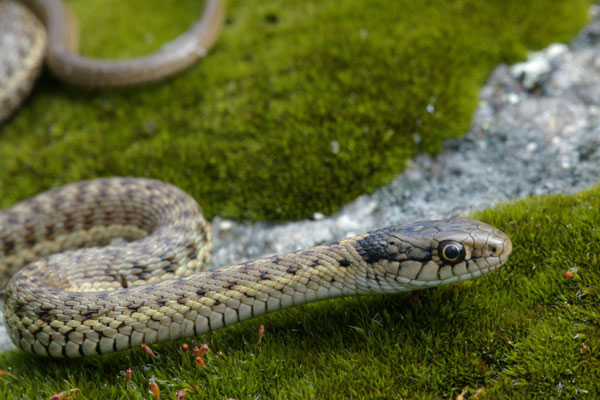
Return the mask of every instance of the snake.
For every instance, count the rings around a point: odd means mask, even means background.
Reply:
[[[88,87],[120,87],[138,85],[165,79],[182,71],[206,55],[217,39],[224,23],[225,13],[222,0],[206,0],[202,17],[185,32],[171,41],[166,43],[156,52],[135,58],[118,60],[109,60],[86,57],[78,53],[79,35],[76,21],[70,9],[60,0],[0,0],[0,122],[7,119],[24,100],[31,90],[42,68],[44,61],[54,76],[70,84]]]
[[[401,224],[302,250],[262,258],[212,270],[208,269],[211,248],[210,228],[194,198],[174,185],[146,178],[111,177],[73,183],[40,194],[0,211],[0,274],[12,275],[5,289],[3,310],[8,332],[13,343],[23,350],[42,356],[71,358],[96,355],[198,335],[278,310],[313,302],[346,296],[392,294],[456,283],[476,278],[502,267],[512,249],[512,243],[506,234],[486,223],[466,218]]]

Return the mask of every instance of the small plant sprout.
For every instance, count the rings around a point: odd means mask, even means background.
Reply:
[[[204,344],[199,347],[195,346],[193,350],[195,357],[196,364],[199,366],[205,366],[205,364],[203,360],[204,355],[208,352],[209,347],[208,344]]]
[[[73,399],[71,398],[73,397],[69,394],[75,391],[81,391],[77,388],[73,388],[66,391],[63,391],[53,395],[53,396],[50,397],[50,400],[66,400],[69,398]]]
[[[571,279],[573,276],[573,272],[571,270],[567,270],[565,273],[565,278],[567,279]]]
[[[208,352],[209,348],[208,344],[204,344],[202,345],[201,345],[199,354],[197,355],[201,357],[202,357]]]
[[[0,370],[0,377],[9,376],[15,379],[19,379],[16,376],[9,372],[5,370],[1,369]]]
[[[570,279],[574,277],[577,272],[577,267],[572,267],[574,268],[571,268],[565,272],[565,277],[566,279]]]
[[[256,347],[258,347],[261,342],[265,332],[265,328],[264,325],[261,324],[258,331],[258,340],[256,344]]]
[[[147,344],[143,343],[142,342],[141,347],[144,351],[145,352],[149,355],[156,359],[158,359],[158,358],[152,350]]]
[[[198,357],[203,358],[206,353],[208,352],[209,348],[208,344],[204,344],[200,346],[201,347],[195,346],[193,350],[195,356]]]
[[[156,382],[155,380],[151,379],[149,384],[150,386],[151,391],[156,398],[156,399],[160,399],[160,390],[159,386]]]
[[[129,384],[131,380],[132,376],[132,372],[131,368],[127,368],[125,372],[126,384],[127,387],[129,387]]]

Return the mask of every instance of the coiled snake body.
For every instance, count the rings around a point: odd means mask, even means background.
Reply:
[[[23,266],[12,278],[6,288],[4,312],[11,339],[21,349],[44,356],[59,357],[76,357],[107,353],[137,346],[197,335],[280,309],[334,297],[400,292],[453,283],[477,277],[501,266],[511,252],[511,242],[505,234],[487,224],[469,219],[412,223],[388,228],[297,252],[264,258],[210,271],[200,271],[208,264],[210,249],[209,228],[196,202],[179,188],[157,181],[137,178],[111,178],[76,183],[41,194],[0,212],[0,271],[8,275]],[[114,237],[121,237],[128,242],[110,244]]]
[[[45,56],[49,68],[56,77],[73,84],[91,87],[117,87],[141,84],[166,78],[179,72],[188,67],[206,54],[218,37],[225,19],[224,7],[221,0],[207,0],[202,18],[192,25],[190,29],[152,54],[127,60],[102,60],[81,56],[78,52],[79,39],[77,25],[68,8],[59,0],[0,0],[0,122],[7,118],[20,104],[29,92],[39,73]]]

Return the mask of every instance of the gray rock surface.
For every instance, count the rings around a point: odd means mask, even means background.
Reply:
[[[370,195],[361,196],[330,218],[316,213],[313,220],[272,225],[264,223],[244,224],[219,218],[213,220],[214,249],[212,266],[217,267],[266,255],[304,248],[405,221],[424,219],[439,219],[462,215],[502,202],[531,195],[580,191],[597,182],[600,175],[600,19],[596,18],[598,7],[592,7],[593,20],[567,48],[555,45],[545,51],[537,52],[525,63],[511,67],[502,64],[495,70],[480,94],[480,103],[473,117],[472,127],[463,139],[448,141],[439,156],[420,155],[411,161],[404,172],[389,184]],[[8,337],[0,326],[0,349],[9,348]]]
[[[553,63],[558,57],[568,51],[568,47],[564,44],[556,43],[549,46],[545,49],[541,51],[531,53],[526,61],[514,64],[510,69],[512,76],[520,81],[523,87],[528,90],[532,90],[543,85],[549,77],[553,69]]]
[[[567,193],[581,190],[597,182],[600,171],[600,20],[595,18],[568,47],[556,43],[542,51],[533,53],[527,61],[512,66],[502,65],[497,67],[480,93],[480,103],[473,117],[472,127],[463,139],[446,142],[443,152],[439,156],[420,155],[411,161],[404,172],[389,184],[370,195],[361,196],[331,217],[315,216],[314,220],[272,225],[261,223],[251,225],[215,218],[213,222],[214,239],[213,266],[221,266],[265,255],[295,250],[405,221],[446,218],[465,214],[508,200],[546,193]],[[594,18],[598,11],[595,5],[591,10]],[[542,64],[544,69],[535,69]]]

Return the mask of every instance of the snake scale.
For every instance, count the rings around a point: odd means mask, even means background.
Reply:
[[[201,334],[270,312],[315,301],[345,296],[402,292],[465,281],[497,269],[504,263],[512,249],[510,238],[490,225],[470,219],[418,222],[395,226],[304,250],[255,260],[213,270],[202,271],[208,264],[211,246],[209,228],[196,201],[180,189],[159,181],[140,178],[106,178],[71,184],[33,197],[0,212],[0,273],[13,275],[6,288],[4,312],[11,340],[22,349],[42,356],[76,357],[100,354]],[[125,239],[115,243],[114,237]]]
[[[58,78],[69,83],[89,87],[116,87],[136,85],[164,79],[177,73],[188,67],[205,55],[217,39],[225,19],[225,11],[221,0],[206,0],[203,16],[184,33],[173,40],[163,45],[161,49],[145,56],[123,60],[106,60],[84,57],[78,53],[79,35],[76,22],[69,9],[61,0],[0,0],[0,123],[9,117],[22,102],[29,92],[38,76],[45,57],[49,70]]]

